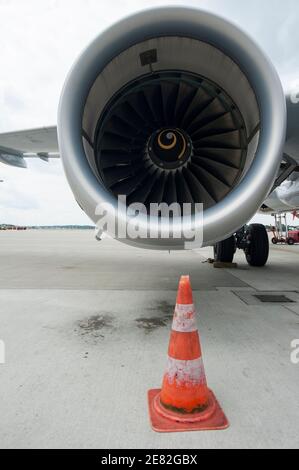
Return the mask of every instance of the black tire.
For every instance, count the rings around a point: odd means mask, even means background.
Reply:
[[[278,239],[274,237],[273,239],[272,237],[272,244],[277,245],[278,243]]]
[[[249,242],[248,248],[245,250],[245,254],[248,264],[255,267],[261,267],[265,266],[268,260],[269,254],[269,241],[268,234],[264,225],[258,224],[253,224],[248,226],[246,234]]]
[[[216,262],[231,263],[232,263],[236,249],[236,243],[235,238],[236,237],[232,236],[230,238],[225,240],[218,243],[214,246],[214,258]]]
[[[288,245],[293,246],[295,244],[295,240],[294,239],[290,237],[290,238],[287,239],[287,241]]]

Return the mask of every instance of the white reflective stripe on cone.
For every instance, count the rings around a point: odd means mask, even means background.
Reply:
[[[167,378],[170,384],[176,382],[177,385],[182,385],[186,384],[191,385],[206,385],[206,379],[203,361],[202,358],[194,359],[196,360],[184,361],[175,359],[168,357],[166,373]]]
[[[175,308],[172,329],[173,331],[182,332],[192,332],[197,331],[196,320],[195,309],[193,304],[189,305],[183,305],[177,304]]]

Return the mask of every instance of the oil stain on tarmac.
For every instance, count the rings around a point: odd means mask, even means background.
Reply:
[[[77,334],[88,342],[90,341],[95,342],[99,339],[104,339],[107,334],[116,330],[116,317],[109,312],[100,312],[102,313],[92,315],[76,322],[76,326],[74,330]],[[145,334],[150,334],[157,330],[157,329],[170,326],[173,315],[174,305],[165,301],[159,301],[154,305],[146,309],[148,315],[143,316],[136,318],[134,322],[138,329],[143,330]],[[150,311],[153,314],[149,314]]]
[[[77,322],[77,327],[74,332],[78,332],[82,336],[88,336],[94,338],[105,338],[105,332],[110,331],[114,328],[114,317],[107,313],[103,312],[102,314],[93,315],[82,320]]]
[[[158,302],[156,306],[148,308],[147,310],[157,312],[155,316],[142,317],[135,319],[138,328],[142,329],[147,335],[162,327],[167,327],[170,323],[173,316],[173,312],[174,306],[166,301]]]

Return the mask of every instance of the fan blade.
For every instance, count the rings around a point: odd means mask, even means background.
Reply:
[[[241,149],[241,143],[240,134],[238,130],[234,130],[220,134],[202,138],[194,142],[194,148],[199,149],[202,147],[227,148],[226,149],[232,148],[235,149]]]
[[[192,163],[189,168],[205,188],[206,190],[212,197],[217,202],[225,197],[231,188],[218,179],[210,173],[204,169]]]
[[[172,172],[170,172],[167,177],[167,179],[165,185],[163,197],[163,202],[165,202],[169,205],[170,205],[175,202],[177,202],[177,194],[175,180],[175,174]]]
[[[190,124],[187,128],[187,132],[192,136],[194,132],[198,131],[202,127],[208,124],[216,119],[226,113],[226,110],[218,98],[213,98],[210,102],[204,109],[202,109],[196,117]]]
[[[142,186],[141,186],[131,193],[127,201],[128,204],[131,204],[133,202],[143,203],[145,204],[150,193],[156,181],[156,176],[158,172],[158,170],[153,167],[148,171],[147,178],[143,181]]]
[[[182,82],[180,84],[176,105],[175,114],[177,124],[178,128],[181,124],[184,118],[185,114],[196,95],[197,91],[197,89],[193,86],[189,85],[188,83]]]
[[[162,81],[161,86],[163,103],[164,117],[165,115],[166,126],[171,127],[175,125],[175,111],[176,101],[179,89],[179,84],[166,81]]]
[[[220,181],[229,187],[233,186],[237,178],[240,173],[240,170],[236,169],[224,164],[208,159],[208,158],[196,156],[192,160],[195,165],[199,166],[210,173]]]
[[[117,153],[114,151],[111,152],[107,151],[105,152],[101,152],[100,157],[100,164],[102,169],[104,169],[122,165],[129,165],[143,158],[143,155],[138,153]]]
[[[178,91],[178,85],[169,81],[163,80],[160,85],[161,87],[162,103],[163,107],[164,123],[165,127],[174,125],[174,118],[175,102]]]
[[[206,189],[201,183],[195,175],[191,172],[189,168],[184,168],[183,173],[186,181],[189,187],[193,200],[197,203],[203,203],[205,208],[206,209],[214,205],[216,201],[210,193]]]
[[[142,183],[147,176],[148,174],[148,168],[141,167],[137,172],[136,169],[132,177],[130,177],[125,180],[118,182],[117,184],[113,185],[113,192],[116,194],[130,196],[130,194],[138,188]]]
[[[133,176],[134,174],[134,170],[132,165],[126,165],[128,166],[115,167],[104,170],[104,175],[105,181],[108,186],[109,187],[113,187],[115,184],[120,182]]]
[[[211,103],[213,99],[203,88],[199,88],[196,93],[187,110],[185,111],[185,115],[182,121],[182,126],[187,129],[192,121],[194,121],[199,114]]]
[[[145,143],[145,139],[144,135],[140,135],[140,131],[135,131],[137,130],[118,116],[114,114],[110,119],[105,129],[105,133],[107,133],[127,139],[130,139],[135,142]]]
[[[151,109],[148,104],[143,92],[141,91],[135,93],[130,96],[130,104],[140,117],[142,121],[145,121],[146,123],[147,128],[151,130],[155,130],[156,129],[154,116],[153,115]]]
[[[242,155],[243,153],[241,149],[227,149],[215,148],[211,147],[209,148],[205,147],[201,147],[199,150],[195,151],[195,155],[201,156],[219,162],[236,169],[240,168],[242,161]]]
[[[117,117],[135,130],[135,133],[139,133],[146,136],[148,133],[144,130],[144,126],[146,123],[142,116],[139,115],[136,110],[132,107],[128,101],[126,101],[121,104],[117,109]]]
[[[144,95],[147,101],[147,102],[152,114],[156,128],[162,127],[163,125],[163,107],[161,95],[161,90],[159,85],[155,85],[157,86],[149,86],[144,89]]]
[[[127,138],[115,135],[111,133],[105,133],[100,140],[98,146],[101,151],[106,150],[122,150],[125,152],[129,150],[134,150],[141,151],[143,146],[143,142],[136,143],[132,138],[127,137]]]
[[[163,198],[164,191],[166,178],[166,174],[165,172],[161,172],[157,177],[157,178],[153,187],[147,198],[147,202],[150,202],[159,204],[162,202]]]
[[[177,172],[176,175],[176,179],[177,195],[178,201],[180,204],[187,203],[194,203],[194,200],[191,193],[188,185],[185,179],[183,172]]]
[[[201,138],[233,131],[236,127],[230,112],[226,112],[226,113],[200,128],[192,134],[193,140],[198,140]]]

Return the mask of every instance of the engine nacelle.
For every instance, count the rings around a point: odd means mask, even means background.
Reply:
[[[254,42],[235,26],[223,19],[206,12],[183,7],[167,7],[143,12],[125,19],[105,31],[85,50],[72,69],[66,81],[61,99],[58,120],[59,146],[67,178],[78,203],[93,221],[97,223],[96,206],[104,202],[116,208],[118,195],[126,195],[128,204],[140,202],[147,207],[152,203],[178,203],[182,208],[184,203],[204,203],[203,219],[194,217],[195,230],[203,230],[204,245],[210,245],[229,236],[250,220],[266,198],[273,185],[282,156],[285,139],[286,116],[285,99],[278,75],[269,61]],[[184,225],[185,219],[172,218],[169,239],[160,236],[171,222],[159,219],[157,239],[137,239],[128,237],[122,241],[149,248],[184,249],[184,239],[172,238],[177,224]],[[118,213],[118,223],[126,221],[127,214],[125,208]],[[157,223],[144,215],[144,223]]]

